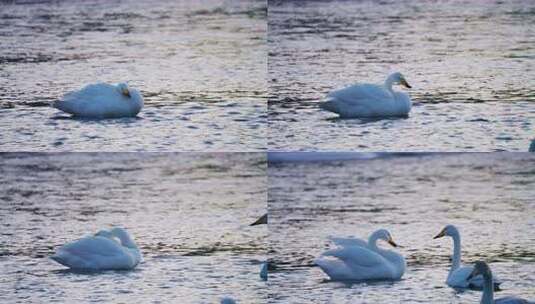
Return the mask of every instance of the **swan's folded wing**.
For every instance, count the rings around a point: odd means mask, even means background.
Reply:
[[[364,240],[351,237],[346,238],[329,236],[328,239],[335,244],[342,247],[351,246],[367,247],[368,243]]]
[[[392,94],[383,87],[379,85],[371,84],[357,84],[338,90],[336,90],[328,94],[327,97],[350,103],[354,103],[363,100],[389,100],[393,98]]]
[[[326,251],[321,256],[331,256],[339,259],[349,264],[355,264],[364,267],[372,267],[382,265],[385,261],[384,257],[377,253],[373,251],[363,247],[353,246],[347,247],[340,247]]]
[[[75,102],[80,103],[86,102],[90,104],[91,103],[116,94],[116,88],[114,85],[103,83],[96,83],[87,85],[81,89],[76,91],[69,92],[62,96],[59,100],[55,102],[54,106],[59,105],[63,105]]]
[[[113,256],[118,254],[122,254],[124,250],[120,244],[112,239],[104,237],[86,237],[81,239],[64,245],[58,249],[58,253],[60,251],[66,252],[73,255],[80,256],[91,256],[95,255],[106,256]]]

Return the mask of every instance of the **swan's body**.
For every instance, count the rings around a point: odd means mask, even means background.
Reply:
[[[533,304],[535,303],[521,298],[510,296],[497,299],[494,299],[494,285],[492,273],[489,266],[485,262],[481,261],[477,261],[474,266],[472,271],[469,276],[469,278],[480,276],[484,277],[483,278],[483,292],[480,304]]]
[[[364,240],[352,237],[345,238],[337,237],[333,237],[331,236],[327,238],[336,245],[341,247],[354,246],[366,247],[368,246],[368,242],[364,241]]]
[[[448,286],[456,288],[465,288],[481,290],[484,284],[483,275],[474,276],[469,279],[471,273],[473,272],[474,266],[470,265],[465,266],[461,265],[461,240],[459,231],[454,225],[447,225],[438,235],[434,237],[436,239],[444,236],[448,236],[452,237],[454,245],[454,251],[452,259],[452,264],[446,282]],[[501,281],[495,280],[494,283],[495,284],[494,288],[498,291]]]
[[[336,113],[343,118],[363,118],[386,117],[407,116],[411,109],[412,105],[411,99],[407,93],[394,91],[391,86],[394,84],[401,84],[409,88],[411,87],[400,73],[393,73],[386,79],[384,84],[357,84],[338,90],[329,93],[325,101],[320,103],[320,107],[325,110]]]
[[[143,106],[143,99],[141,95],[137,90],[130,88],[124,83],[113,85],[102,83],[99,83],[86,86],[80,90],[65,94],[62,98],[54,103],[54,107],[60,110],[78,117],[91,118],[108,118],[133,117],[137,115]]]
[[[387,241],[392,245],[396,246],[387,230],[381,229],[376,231],[369,237],[368,242],[356,239],[330,238],[339,247],[324,252],[315,262],[332,280],[343,281],[387,280],[399,280],[404,273],[406,265],[405,260],[401,255],[395,252],[378,248],[376,242],[380,239]]]
[[[109,231],[103,230],[93,236],[88,236],[64,245],[57,250],[55,254],[50,258],[59,263],[72,269],[83,270],[109,270],[132,269],[141,261],[141,254],[137,246],[124,229],[120,228],[115,228]]]

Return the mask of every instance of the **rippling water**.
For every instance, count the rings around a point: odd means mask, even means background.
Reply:
[[[0,154],[0,270],[0,303],[85,303],[89,302],[126,303],[217,303],[222,296],[229,295],[243,303],[266,303],[266,283],[259,278],[261,263],[266,259],[265,244],[268,229],[264,226],[247,226],[266,210],[266,156],[259,154],[86,154]],[[57,247],[67,242],[112,225],[125,226],[134,237],[144,256],[144,261],[134,271],[109,271],[92,274],[73,273],[48,258]]]
[[[0,147],[2,151],[104,151],[249,151],[265,149],[266,101],[266,4],[262,1],[138,1],[129,0],[120,2],[98,1],[5,1],[0,4],[0,126]],[[50,108],[50,103],[67,92],[98,81],[114,83],[128,81],[131,86],[140,89],[145,99],[145,107],[137,119],[121,119],[102,121],[65,120],[58,110]]]
[[[533,32],[535,21],[535,2],[524,0],[512,1],[269,1],[269,33],[268,37],[270,94],[269,99],[269,118],[270,132],[268,145],[271,150],[434,151],[527,151],[535,128],[535,91],[532,86],[535,75],[535,42]],[[337,116],[319,109],[316,104],[330,91],[357,82],[383,82],[390,71],[402,71],[413,88],[409,92],[415,104],[408,119],[370,121],[331,119]]]
[[[481,259],[490,262],[493,270],[504,282],[497,296],[516,295],[535,300],[535,244],[533,211],[535,207],[535,155],[527,153],[498,153],[492,154],[379,155],[371,159],[366,154],[359,160],[331,161],[319,161],[317,156],[305,162],[308,156],[302,155],[300,162],[279,157],[276,163],[270,162],[268,202],[270,215],[269,234],[270,257],[275,267],[269,278],[271,303],[479,303],[481,293],[476,291],[457,292],[444,284],[450,264],[449,258],[453,250],[451,239],[431,239],[447,224],[454,224],[459,227],[462,239],[462,258],[465,263]],[[403,280],[392,283],[355,284],[350,285],[329,281],[324,273],[313,265],[313,259],[328,247],[327,235],[366,237],[380,227],[389,229],[397,243],[405,247],[397,250],[406,257],[408,265]]]

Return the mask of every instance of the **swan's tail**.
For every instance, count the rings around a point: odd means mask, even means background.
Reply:
[[[62,111],[73,115],[74,111],[71,104],[68,100],[64,100],[60,99],[59,100],[55,100],[52,105],[55,108]]]
[[[50,258],[58,263],[68,267],[69,266],[66,258],[60,253],[55,253],[54,255],[50,256]]]
[[[335,100],[331,98],[326,99],[326,100],[319,103],[319,107],[324,110],[331,112],[337,112],[337,108],[336,105]]]
[[[356,279],[353,277],[354,273],[348,266],[345,262],[340,260],[336,258],[326,256],[322,256],[314,260],[315,264],[326,274],[333,280],[351,280]]]

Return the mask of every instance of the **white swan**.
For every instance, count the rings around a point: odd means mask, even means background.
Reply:
[[[132,269],[141,261],[141,254],[136,244],[125,230],[121,228],[114,228],[108,231],[104,229],[93,236],[86,237],[61,246],[51,258],[57,262],[72,269],[83,270],[109,270]]]
[[[411,88],[401,73],[397,72],[388,76],[383,85],[375,84],[357,84],[338,90],[329,93],[325,101],[320,103],[320,107],[325,110],[336,113],[343,118],[362,118],[385,117],[407,116],[411,109],[412,104],[409,95],[403,92],[392,91],[392,84],[400,84],[408,88]]]
[[[139,91],[128,87],[124,82],[117,85],[113,85],[102,83],[98,83],[85,86],[80,90],[65,94],[61,99],[55,102],[53,106],[58,109],[75,116],[87,118],[108,118],[133,117],[137,115],[143,106],[143,99]]]
[[[453,251],[452,264],[446,282],[450,287],[475,289],[482,290],[484,283],[483,276],[476,276],[469,279],[470,275],[474,268],[472,265],[468,266],[461,266],[461,240],[459,231],[454,225],[447,225],[441,230],[439,234],[434,237],[434,239],[440,238],[446,236],[452,237],[454,246]],[[495,280],[494,287],[497,291],[502,281]]]
[[[483,292],[480,304],[533,304],[535,303],[527,300],[515,297],[505,297],[497,299],[494,299],[494,285],[492,273],[489,266],[485,262],[481,261],[477,261],[474,265],[473,270],[469,275],[468,279],[483,277]]]
[[[401,278],[404,273],[406,265],[405,260],[401,255],[395,252],[378,248],[376,244],[377,240],[383,240],[387,242],[392,246],[397,247],[390,234],[386,229],[379,229],[370,235],[367,243],[361,240],[356,239],[330,238],[339,247],[325,252],[314,262],[333,280],[341,281],[388,280],[397,280]]]

